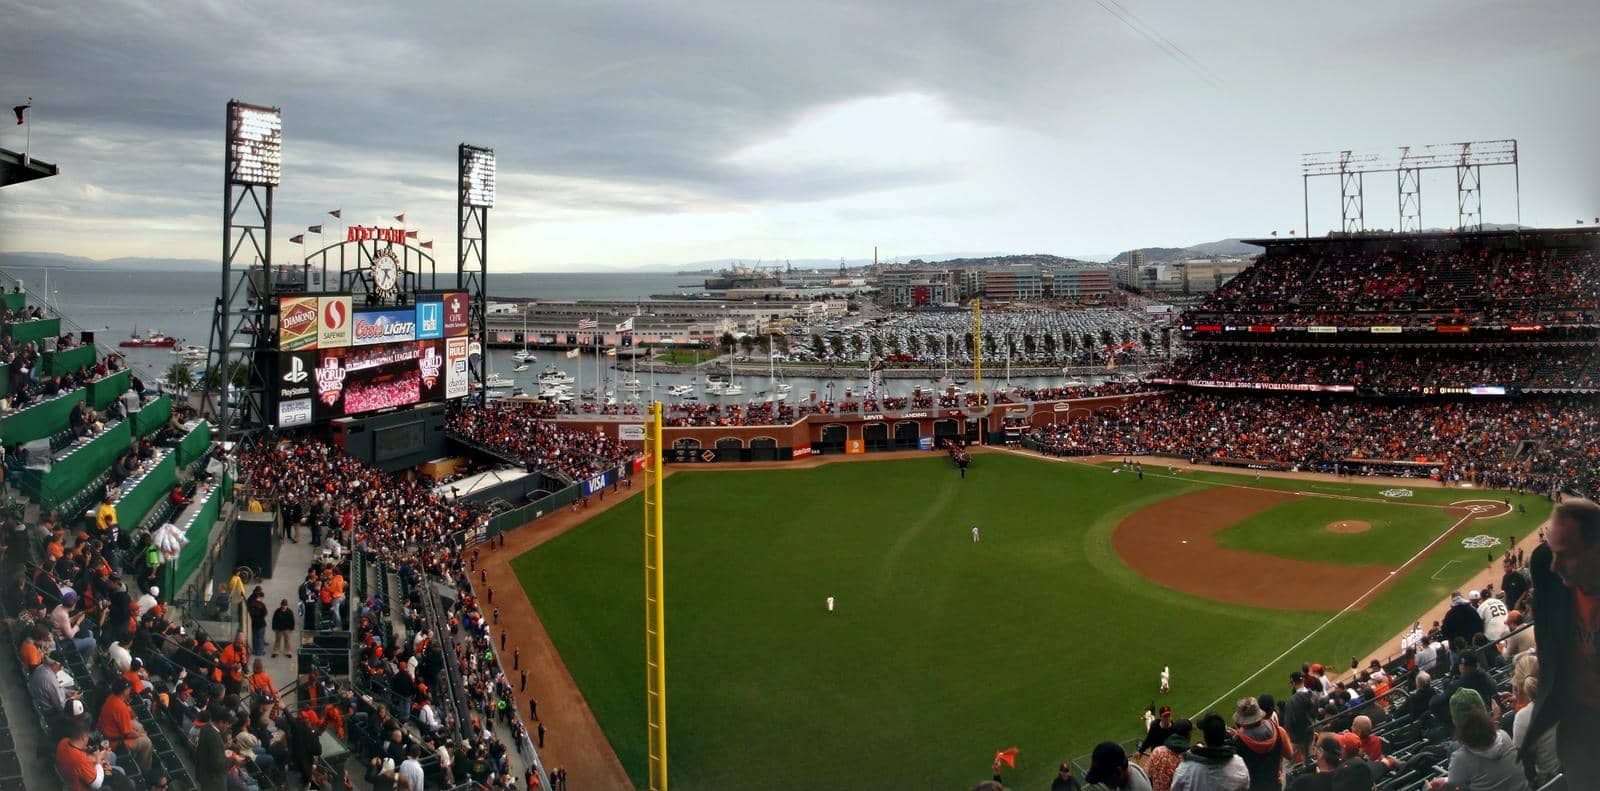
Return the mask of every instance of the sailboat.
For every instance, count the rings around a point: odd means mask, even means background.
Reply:
[[[637,352],[631,356],[631,364],[632,368],[630,378],[624,379],[619,383],[619,389],[626,392],[633,393],[638,393],[644,391],[646,387],[637,377]]]
[[[529,349],[527,326],[527,306],[524,304],[522,312],[522,335],[524,343],[522,350],[511,355],[513,359],[521,363],[535,362],[537,358],[535,354]],[[526,370],[526,364],[514,370]]]

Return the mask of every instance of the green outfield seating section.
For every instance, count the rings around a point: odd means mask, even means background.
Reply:
[[[115,374],[106,376],[89,384],[91,404],[98,410],[102,410],[128,390],[130,385],[131,372],[126,369]]]
[[[0,296],[0,303],[13,310],[20,310],[26,305],[26,294],[17,292],[7,292]]]
[[[141,438],[148,436],[162,429],[171,417],[172,409],[171,399],[167,395],[162,395],[146,403],[142,409],[133,415],[134,429],[134,436]]]
[[[175,563],[167,565],[166,571],[171,577],[162,584],[170,586],[166,589],[176,592],[182,589],[198,567],[203,559],[210,535],[217,522],[221,505],[232,490],[232,480],[224,476],[219,486],[214,486],[196,500],[200,507],[193,510],[186,522],[178,524],[189,541],[181,551]]]
[[[9,446],[51,436],[68,427],[70,414],[75,406],[89,397],[89,387],[70,391],[13,412],[0,419],[0,440]]]
[[[6,332],[19,344],[55,338],[60,336],[60,318],[48,318],[12,323],[6,326]]]
[[[58,376],[75,371],[84,366],[92,366],[97,362],[96,348],[91,345],[85,345],[63,351],[46,351],[41,356],[44,374],[48,376]]]
[[[24,489],[46,510],[58,508],[105,474],[118,455],[127,449],[131,440],[131,426],[128,421],[118,421],[84,444],[79,445],[55,460],[48,471],[27,470],[24,475]]]
[[[117,522],[128,529],[141,524],[146,514],[165,500],[177,482],[175,452],[171,449],[164,449],[160,453],[157,461],[140,476],[124,483],[120,495],[113,503],[117,511]]]
[[[212,439],[213,431],[208,421],[202,419],[196,425],[180,442],[177,452],[177,462],[180,467],[188,467],[199,459],[209,450]]]

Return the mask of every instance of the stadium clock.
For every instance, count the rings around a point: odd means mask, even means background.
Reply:
[[[399,274],[399,262],[392,252],[385,251],[374,256],[371,266],[371,274],[374,286],[381,295],[388,296],[394,293],[398,282]]]

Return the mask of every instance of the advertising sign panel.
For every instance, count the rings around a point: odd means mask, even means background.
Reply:
[[[469,324],[470,316],[468,295],[464,292],[450,292],[443,295],[444,325],[444,336],[449,337],[466,337],[469,333]]]
[[[436,301],[431,302],[418,302],[415,307],[417,324],[416,333],[418,340],[438,339],[444,337],[443,303]]]
[[[465,398],[469,390],[468,345],[466,338],[450,338],[445,340],[445,399]]]
[[[292,351],[313,349],[317,348],[317,297],[284,297],[280,299],[279,324],[279,346],[282,351]]]
[[[353,309],[351,297],[345,296],[325,297],[318,297],[317,348],[322,349],[342,348],[351,345]]]
[[[355,313],[352,331],[352,345],[357,347],[417,340],[415,311],[411,309],[388,309],[376,311],[359,311]]]

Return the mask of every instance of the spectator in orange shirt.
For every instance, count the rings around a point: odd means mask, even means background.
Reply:
[[[42,624],[36,624],[18,649],[25,673],[29,673],[42,662],[49,643],[49,632]]]
[[[276,700],[277,694],[270,675],[265,669],[263,661],[259,658],[254,661],[252,673],[249,678],[251,691],[267,699]]]
[[[223,648],[218,659],[223,675],[223,683],[230,693],[238,693],[243,685],[245,663],[249,657],[249,653],[243,633],[239,633],[234,641]]]
[[[345,602],[346,582],[342,576],[335,571],[328,585],[335,629],[340,630],[344,629],[344,619],[342,611]]]
[[[72,719],[66,726],[66,735],[57,744],[55,754],[57,772],[66,783],[68,791],[89,791],[93,788],[105,788],[105,781],[112,770],[111,753],[109,749],[91,753],[88,747],[89,730],[85,725]]]
[[[122,747],[129,751],[142,770],[148,770],[153,756],[153,743],[140,724],[135,722],[128,702],[132,695],[132,687],[125,678],[116,678],[112,685],[113,694],[103,703],[97,722],[97,727],[111,742],[113,748]]]

